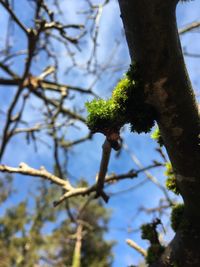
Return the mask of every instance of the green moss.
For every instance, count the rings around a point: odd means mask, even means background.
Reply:
[[[101,132],[105,134],[113,132],[119,131],[122,126],[127,123],[131,123],[131,131],[140,133],[141,132],[147,132],[151,129],[154,124],[155,117],[155,113],[153,108],[145,102],[144,86],[139,77],[139,73],[138,68],[131,65],[128,71],[125,75],[119,82],[116,86],[112,94],[112,96],[109,100],[97,99],[86,103],[86,107],[88,112],[87,123],[88,126],[92,132]]]
[[[157,219],[152,222],[153,223],[144,224],[141,226],[142,236],[141,234],[142,239],[146,239],[150,241],[151,244],[159,243],[158,235],[157,230],[157,226],[162,223],[161,222],[160,219]]]
[[[150,246],[147,251],[146,262],[148,264],[152,264],[158,260],[163,252],[165,248],[166,247],[159,245],[161,244],[154,244]]]
[[[88,102],[86,103],[86,107],[88,111],[89,114],[87,118],[87,124],[91,131],[94,132],[103,132],[108,128],[112,127],[113,128],[118,128],[119,122],[119,117],[117,117],[116,110],[117,108],[113,101],[109,100],[97,99],[92,100],[94,101]]]
[[[143,239],[149,240],[150,241],[154,239],[155,232],[154,228],[156,227],[153,227],[151,223],[147,224],[143,224],[141,227],[142,234],[141,237]]]
[[[183,221],[184,205],[185,204],[179,204],[175,205],[172,209],[171,216],[171,225],[172,229],[176,232],[180,225],[180,223],[181,225]]]
[[[112,95],[112,99],[114,104],[117,105],[118,108],[122,108],[123,109],[122,112],[126,110],[126,106],[128,98],[129,93],[130,95],[130,90],[134,84],[126,75],[123,79],[120,80],[113,91]]]
[[[156,141],[157,141],[157,143],[161,146],[165,145],[164,144],[160,131],[158,125],[153,132],[152,131],[151,138]]]
[[[166,181],[166,185],[167,189],[172,191],[173,192],[178,195],[180,193],[178,188],[176,178],[174,174],[172,166],[170,162],[167,162],[165,166],[166,168],[165,174],[167,177]]]
[[[154,113],[152,113],[152,110],[145,107],[146,108],[141,108],[140,106],[140,110],[138,113],[134,113],[130,122],[131,124],[131,131],[133,132],[142,133],[142,132],[146,133],[150,132],[151,128],[153,127],[155,122],[154,119],[151,119],[154,117]]]
[[[156,219],[151,223],[145,224],[141,226],[142,234],[142,239],[146,239],[150,241],[150,246],[147,251],[146,262],[147,264],[151,264],[157,261],[162,253],[164,252],[165,247],[161,245],[158,237],[157,226],[162,223],[161,222],[160,219]]]

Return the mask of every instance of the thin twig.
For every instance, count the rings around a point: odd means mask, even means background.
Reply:
[[[195,29],[200,27],[200,22],[194,22],[190,24],[183,28],[179,30],[179,34],[183,34],[191,31]]]
[[[11,16],[12,18],[16,23],[23,31],[27,36],[29,34],[27,29],[19,19],[7,3],[6,3],[2,0],[0,0],[0,2],[8,12]]]
[[[96,189],[97,194],[96,197],[100,196],[105,200],[103,201],[108,202],[109,197],[105,194],[103,190],[104,186],[105,178],[107,171],[109,161],[111,152],[111,146],[110,142],[106,138],[102,147],[102,156],[100,166],[100,168],[97,180],[97,191]]]

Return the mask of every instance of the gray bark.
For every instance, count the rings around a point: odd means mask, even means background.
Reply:
[[[178,1],[172,0],[119,0],[120,8],[131,59],[139,64],[141,77],[145,85],[144,89],[147,96],[147,102],[155,108],[157,113],[157,121],[170,159],[177,178],[178,185],[185,204],[185,220],[187,220],[187,227],[178,230],[174,238],[165,251],[159,261],[151,266],[179,266],[183,267],[196,266],[200,267],[200,144],[199,136],[200,132],[200,118],[192,87],[185,65],[177,29],[175,9]]]

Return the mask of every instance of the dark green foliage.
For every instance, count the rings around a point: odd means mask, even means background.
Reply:
[[[154,228],[151,223],[147,224],[143,224],[141,227],[142,234],[141,237],[143,239],[149,240],[150,241],[154,239],[154,234],[155,236],[154,229]]]
[[[147,264],[152,264],[157,261],[163,252],[165,248],[166,247],[159,245],[161,244],[153,244],[148,248],[147,253],[146,260]]]
[[[184,204],[179,204],[175,205],[172,209],[171,216],[171,225],[172,229],[176,232],[178,228],[183,221],[184,208]]]
[[[79,216],[81,221],[85,222],[83,241],[82,245],[81,262],[81,267],[111,267],[113,258],[111,251],[114,242],[105,241],[103,238],[107,230],[107,226],[109,219],[109,210],[105,210],[103,206],[101,201],[97,200],[95,201],[93,200],[89,202],[82,197],[78,197],[71,200],[71,205],[74,209],[73,215],[76,218],[78,214],[78,210],[82,209],[82,213]],[[58,226],[54,233],[57,237],[58,246],[60,247],[59,255],[62,255],[61,259],[56,266],[71,266],[72,258],[71,260],[72,253],[74,249],[75,243],[75,239],[70,239],[71,232],[75,233],[73,229],[76,225],[70,222],[70,220],[66,220],[61,223],[61,226]],[[69,234],[69,238],[64,237],[63,234],[67,231]]]
[[[165,145],[164,144],[163,139],[160,132],[158,125],[152,133],[151,136],[152,140],[153,138],[156,142],[157,140],[157,143],[161,146]]]
[[[31,207],[26,200],[8,209],[4,215],[0,218],[0,267],[32,267],[37,265],[38,267],[53,266],[57,266],[61,267],[72,266],[73,255],[76,239],[77,221],[72,221],[68,216],[66,203],[61,205],[55,209],[52,204],[54,199],[61,194],[54,185],[48,186],[42,182],[37,191],[37,195],[33,195]],[[77,197],[70,202],[72,216],[76,219],[79,215],[79,219],[84,222],[83,231],[83,238],[81,254],[81,267],[111,267],[113,258],[111,250],[113,246],[114,242],[104,241],[104,235],[107,230],[107,226],[109,219],[109,211],[106,211],[101,202],[98,200],[87,201],[85,198]],[[82,209],[81,214],[79,211]]]
[[[131,65],[128,71],[122,80],[121,79],[115,88],[110,99],[106,100],[100,99],[94,99],[93,101],[85,103],[89,114],[88,115],[87,122],[88,126],[92,132],[101,132],[107,135],[114,132],[119,132],[120,129],[124,124],[129,123],[131,124],[131,131],[140,133],[143,132],[148,132],[152,127],[154,125],[155,115],[154,109],[148,104],[145,101],[144,87],[142,82],[139,77],[139,71],[137,67]]]
[[[4,175],[2,176],[4,177],[0,177],[0,204],[7,200],[8,197],[12,194],[14,190],[13,191],[12,180],[12,176],[8,174]]]
[[[161,224],[161,221],[158,219],[155,220],[151,223],[144,224],[141,226],[142,236],[141,234],[142,239],[144,239],[149,240],[151,244],[155,243],[159,243],[157,229],[156,229],[159,224]]]
[[[167,162],[165,166],[166,166],[166,169],[165,174],[167,177],[166,181],[166,185],[167,189],[172,191],[174,193],[178,195],[179,194],[180,194],[177,184],[176,178],[174,173],[173,170],[172,166],[170,162]]]
[[[145,99],[146,97],[144,91],[144,85],[140,77],[140,73],[139,68],[138,66],[135,67],[131,65],[131,66],[128,72],[127,71],[127,76],[130,80],[134,81],[134,86],[130,91],[130,93],[127,104],[127,114],[128,120],[131,124],[131,131],[139,133],[144,132],[149,132],[153,126],[155,121],[156,116],[155,111],[152,106],[148,105],[150,104],[145,103]]]
[[[142,239],[145,239],[149,241],[150,243],[150,245],[147,251],[146,262],[147,264],[151,264],[157,261],[163,252],[165,248],[165,247],[161,245],[158,237],[157,226],[162,223],[161,222],[160,219],[157,219],[150,223],[142,225],[141,229],[142,231]]]

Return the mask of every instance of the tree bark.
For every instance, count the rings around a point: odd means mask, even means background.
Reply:
[[[82,240],[82,236],[83,232],[82,234],[83,227],[81,223],[77,226],[76,239],[76,241],[74,250],[72,263],[72,267],[81,267],[81,254]]]
[[[161,134],[175,173],[179,189],[185,204],[185,212],[184,216],[187,221],[187,227],[178,230],[174,238],[162,255],[159,261],[151,266],[179,266],[183,267],[192,266],[200,266],[200,143],[200,119],[197,105],[192,87],[185,65],[179,38],[175,13],[178,0],[119,0],[120,9],[130,54],[132,62],[137,62],[140,70],[140,74],[145,86],[146,101],[154,107],[157,113],[157,122],[161,131]]]

